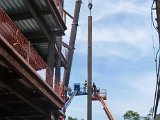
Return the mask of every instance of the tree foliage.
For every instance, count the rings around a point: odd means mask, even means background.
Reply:
[[[69,115],[68,120],[79,120],[76,118],[74,118],[70,116]]]
[[[138,113],[131,110],[130,110],[126,112],[123,116],[125,120],[140,120],[141,117],[140,116]]]
[[[123,114],[124,120],[151,120],[152,116],[152,108],[146,116],[141,116],[137,113],[139,112],[135,112],[131,110],[127,111],[124,115]]]

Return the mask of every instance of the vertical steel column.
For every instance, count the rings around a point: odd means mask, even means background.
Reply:
[[[88,97],[87,101],[88,99],[87,104],[87,120],[92,120],[92,16],[88,16],[88,95],[87,99]]]
[[[57,36],[53,35],[53,41],[49,41],[48,44],[48,53],[47,60],[48,68],[46,70],[46,81],[52,88],[53,86],[53,79],[54,71],[55,57],[55,43],[56,37]]]
[[[61,86],[60,87],[61,73],[61,59],[59,55],[58,54],[57,52],[56,56],[56,60],[55,73],[55,79],[54,84],[55,82],[54,86],[55,84],[54,88],[57,93],[60,94],[61,90],[60,88]],[[57,47],[58,47],[60,51],[58,52],[61,52],[62,46],[62,37],[58,37],[56,38],[57,40],[57,44],[58,42]]]

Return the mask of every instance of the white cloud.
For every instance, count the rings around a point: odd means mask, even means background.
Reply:
[[[111,90],[114,90],[109,92],[113,93],[108,96],[108,98],[109,106],[110,104],[111,108],[116,115],[117,116],[122,116],[126,111],[131,110],[137,111],[137,112],[143,116],[147,115],[150,109],[153,105],[153,101],[155,86],[155,80],[156,80],[154,72],[145,72],[143,73],[134,75],[134,77],[132,76],[131,75],[129,80],[128,77],[130,76],[124,76],[124,77],[120,79],[120,82],[124,84],[120,84],[121,87],[115,87]]]
[[[152,48],[152,32],[150,26],[150,21],[151,20],[147,19],[148,26],[144,25],[139,25],[137,26],[135,22],[133,27],[133,25],[132,24],[132,28],[127,26],[120,26],[117,28],[104,26],[103,28],[99,28],[95,27],[93,29],[93,46],[96,46],[93,54],[96,56],[102,57],[105,56],[118,56],[124,58],[134,59],[136,57],[136,58],[140,58],[148,55],[152,53],[153,49]],[[87,30],[86,26],[80,26],[78,30],[79,30],[77,38],[77,47],[78,53],[85,54],[86,54],[87,50]],[[154,36],[153,40],[158,39],[157,34],[154,30],[153,36]],[[122,46],[118,45],[119,43],[122,44],[124,44],[123,49]],[[137,53],[139,55],[135,56],[133,53]],[[131,48],[124,49],[125,46]],[[102,45],[103,46],[98,46],[98,45]],[[103,53],[101,52],[103,49]]]
[[[106,81],[106,75],[102,75],[104,68],[110,66],[105,65],[106,61],[112,57],[116,57],[117,59],[124,58],[130,61],[134,60],[134,59],[143,61],[143,57],[147,57],[148,59],[152,59],[152,43],[151,39],[152,33],[150,29],[150,11],[151,1],[141,1],[141,3],[137,0],[101,0],[99,1],[95,0],[93,8],[93,58],[100,58],[104,60],[102,68],[103,69],[93,75],[95,78],[99,78],[97,81],[105,88],[109,89],[109,94],[107,103],[115,116],[119,120],[123,118],[120,118],[126,111],[131,109],[137,111],[143,115],[147,114],[150,108],[153,104],[153,97],[155,86],[155,76],[154,72],[148,72],[149,67],[143,71],[145,72],[139,71],[138,64],[137,67],[136,72],[131,69],[127,70],[135,73],[131,75],[127,73],[125,74],[122,69],[119,69],[119,74],[111,74],[108,78],[116,78],[113,76],[117,76],[118,80],[112,80]],[[80,25],[78,29],[78,34],[76,44],[75,55],[80,56],[86,56],[87,52],[87,18],[88,12],[87,5],[87,1],[84,1],[81,11],[80,21]],[[133,23],[129,22],[123,23],[126,25],[117,25],[119,24],[118,20],[113,22],[110,26],[106,26],[107,18],[114,16],[118,15],[117,14],[121,15],[128,14],[132,14],[135,16],[128,16],[124,19],[132,19],[132,17],[137,17],[137,20],[141,20],[143,23],[137,23],[136,21]],[[80,115],[86,116],[86,104],[80,104],[78,103],[85,99],[77,98],[73,103],[69,109],[67,113],[76,116],[82,116]],[[96,119],[105,120],[107,115],[103,114],[104,111],[99,103],[94,102],[94,111],[93,119],[98,120]],[[77,68],[77,66],[81,66],[78,64],[72,64],[75,65],[74,71],[77,72],[72,73],[74,81],[82,81],[85,75],[85,68],[81,69],[82,66]],[[113,66],[122,63],[118,63],[112,62]],[[100,27],[96,24],[101,24],[102,22],[103,26]],[[153,39],[157,39],[155,32]],[[112,71],[107,71],[109,75]],[[82,57],[80,61],[84,61]],[[67,34],[69,37],[69,30]],[[150,62],[145,64],[151,64]],[[105,68],[105,69],[111,69],[109,68]]]
[[[129,58],[129,59],[140,58],[147,55],[151,53],[152,49],[151,35],[150,24],[150,10],[151,2],[149,1],[143,1],[143,4],[136,0],[129,1],[127,0],[117,0],[113,2],[112,0],[106,1],[107,0],[103,0],[99,1],[93,1],[94,6],[93,6],[93,39],[94,43],[92,44],[99,44],[101,43],[107,45],[104,47],[100,47],[96,46],[96,50],[94,50],[94,55],[97,56],[101,57],[116,56],[121,57],[126,59]],[[87,15],[86,9],[88,12],[87,3],[89,1],[83,1],[82,7],[80,15],[80,25],[78,29],[77,42],[76,40],[77,44],[76,47],[79,54],[86,54],[87,50],[87,45],[86,47],[87,41]],[[111,24],[109,28],[108,26],[104,24],[104,26],[100,28],[97,27],[94,23],[98,24],[102,23],[107,22],[107,16],[109,18],[118,14],[122,15],[127,13],[128,15],[132,14],[139,15],[142,17],[140,18],[137,16],[137,20],[144,21],[144,24],[139,24],[135,20],[135,23],[127,22],[126,22],[124,26],[118,25],[118,21],[119,20],[115,21],[118,26],[115,29]],[[119,46],[118,45],[119,43],[124,44],[127,46],[131,46],[131,48],[126,50]],[[68,37],[70,33],[70,28],[66,33]],[[137,52],[137,50],[139,55],[137,57],[133,54]],[[102,54],[101,50],[106,51],[106,52]],[[127,19],[132,19],[129,15]],[[106,21],[101,21],[105,17]],[[68,7],[69,10],[71,10],[71,7]],[[71,22],[72,21],[67,25],[70,26]],[[109,44],[111,46],[106,46]],[[114,23],[112,23],[113,25],[114,26]]]
[[[95,2],[95,7],[93,11],[93,13],[95,9],[96,13],[95,11],[96,18],[95,21],[97,21],[103,18],[104,17],[109,17],[119,13],[124,14],[126,13],[133,14],[145,15],[149,16],[150,8],[150,1],[144,1],[143,4],[139,4],[139,2],[125,0],[118,0],[113,2],[113,1],[100,0],[102,1]]]
[[[144,24],[132,23],[132,25],[131,25],[126,22],[125,26],[120,26],[119,24],[117,28],[113,27],[109,27],[104,24],[104,26],[100,28],[94,25],[93,30],[93,45],[95,44],[102,43],[104,47],[100,47],[96,46],[96,50],[94,50],[94,55],[97,56],[101,57],[106,56],[116,56],[121,57],[126,59],[129,58],[129,59],[140,58],[149,54],[152,52],[152,45],[151,36],[152,34],[150,26],[149,12],[146,10],[150,9],[145,6],[147,5],[141,6],[139,6],[130,2],[121,2],[117,11],[122,13],[123,15],[125,11],[126,12],[133,12],[138,14],[142,13],[144,13],[140,15],[145,17],[144,18],[147,16],[148,19],[144,19],[146,23]],[[86,54],[87,50],[87,25],[85,24],[81,26],[78,28],[77,45],[78,53],[85,54]],[[120,47],[122,46],[118,46],[119,43],[124,44],[131,47],[131,48],[127,50],[122,48]],[[106,17],[106,13],[103,17],[103,12],[99,12],[98,16],[101,16],[101,18]],[[110,10],[103,10],[106,12],[110,11],[114,12],[115,15],[116,13],[116,12],[109,9]],[[130,10],[124,10],[125,6],[128,6]],[[137,52],[136,53],[140,54],[136,56],[133,53]],[[140,18],[142,22],[144,17]],[[96,16],[95,19],[100,19]],[[99,21],[101,23],[106,21],[100,21]],[[117,2],[113,4],[120,4],[118,3]],[[158,35],[154,33],[154,35],[156,35],[157,36]],[[128,17],[128,19],[132,19],[130,18]],[[104,51],[103,53],[100,51]],[[156,37],[153,38],[157,39]],[[121,9],[123,10],[118,10]],[[141,9],[143,10],[138,10]],[[107,18],[106,20],[107,23]],[[113,25],[114,27],[114,22]],[[105,55],[104,54],[105,51]]]

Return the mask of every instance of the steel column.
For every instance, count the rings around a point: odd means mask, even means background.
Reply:
[[[92,16],[88,16],[88,95],[87,99],[88,97],[87,101],[88,99],[87,104],[87,120],[92,120]]]
[[[55,57],[55,42],[56,38],[53,34],[53,39],[54,37],[53,41],[49,41],[48,44],[48,53],[47,60],[48,68],[46,70],[46,81],[52,88],[53,86],[53,79],[54,71]]]
[[[59,94],[61,93],[61,88],[60,90],[61,86],[60,87],[61,79],[61,60],[59,54],[58,56],[58,52],[56,55],[56,59],[55,72],[55,88],[54,86],[55,91]],[[62,37],[58,37],[56,38],[58,42],[57,48],[58,46],[60,51],[62,48]]]

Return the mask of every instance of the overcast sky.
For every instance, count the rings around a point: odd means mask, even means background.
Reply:
[[[93,0],[93,8],[92,12],[93,20],[93,80],[99,88],[106,89],[108,93],[106,102],[109,106],[113,114],[117,120],[123,120],[122,116],[126,111],[131,110],[136,111],[142,115],[146,115],[150,109],[153,105],[153,102],[156,78],[155,77],[155,68],[153,48],[152,38],[156,44],[158,40],[156,31],[151,28],[150,9],[152,0]],[[80,16],[78,31],[73,62],[72,70],[71,74],[70,87],[75,83],[83,83],[87,78],[87,17],[89,13],[87,6],[87,0],[83,1]],[[77,117],[77,118],[86,120],[87,116],[87,99],[85,95],[80,97],[75,97],[70,105],[67,110],[67,116]],[[106,116],[101,104],[97,101],[93,103],[93,120],[106,120]],[[72,14],[74,9],[74,0],[65,0],[65,9]],[[66,36],[63,40],[67,42],[70,32],[71,20],[67,19],[68,25],[68,31],[66,31]]]

